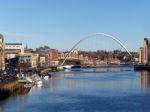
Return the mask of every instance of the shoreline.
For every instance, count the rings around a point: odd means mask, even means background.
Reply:
[[[0,101],[4,101],[5,100],[16,96],[21,95],[27,94],[30,90],[32,88],[26,88],[25,89],[24,84],[18,82],[18,80],[13,80],[15,81],[12,81],[8,83],[4,83],[0,85]]]

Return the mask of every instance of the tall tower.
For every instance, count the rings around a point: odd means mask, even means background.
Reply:
[[[144,63],[144,49],[145,48],[141,47],[139,49],[139,63],[142,64]]]
[[[146,63],[150,64],[150,38],[144,38],[144,46],[143,51],[144,49],[143,53],[144,51],[144,59],[143,63],[146,64],[148,64]]]
[[[148,63],[148,39],[146,38],[144,38],[144,64]]]
[[[0,71],[4,70],[5,68],[5,50],[4,43],[4,39],[2,34],[0,34]]]

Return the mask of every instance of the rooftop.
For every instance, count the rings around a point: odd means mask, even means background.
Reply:
[[[5,45],[22,45],[22,43],[5,43]]]

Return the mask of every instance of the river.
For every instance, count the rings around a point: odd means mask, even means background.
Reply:
[[[27,94],[23,95],[19,95],[0,102],[0,112],[150,112],[150,79],[149,72],[145,71],[140,72],[138,71],[134,71],[133,68],[126,68],[120,67],[122,68],[118,68],[88,69],[71,71],[57,72],[52,72],[52,78],[43,81],[42,87],[33,87]]]

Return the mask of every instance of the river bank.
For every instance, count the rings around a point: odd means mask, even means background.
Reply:
[[[18,80],[16,80],[6,83],[4,83],[0,84],[0,101],[13,97],[20,95],[22,95],[27,94],[30,90],[32,88],[25,88],[23,83],[19,83]]]

